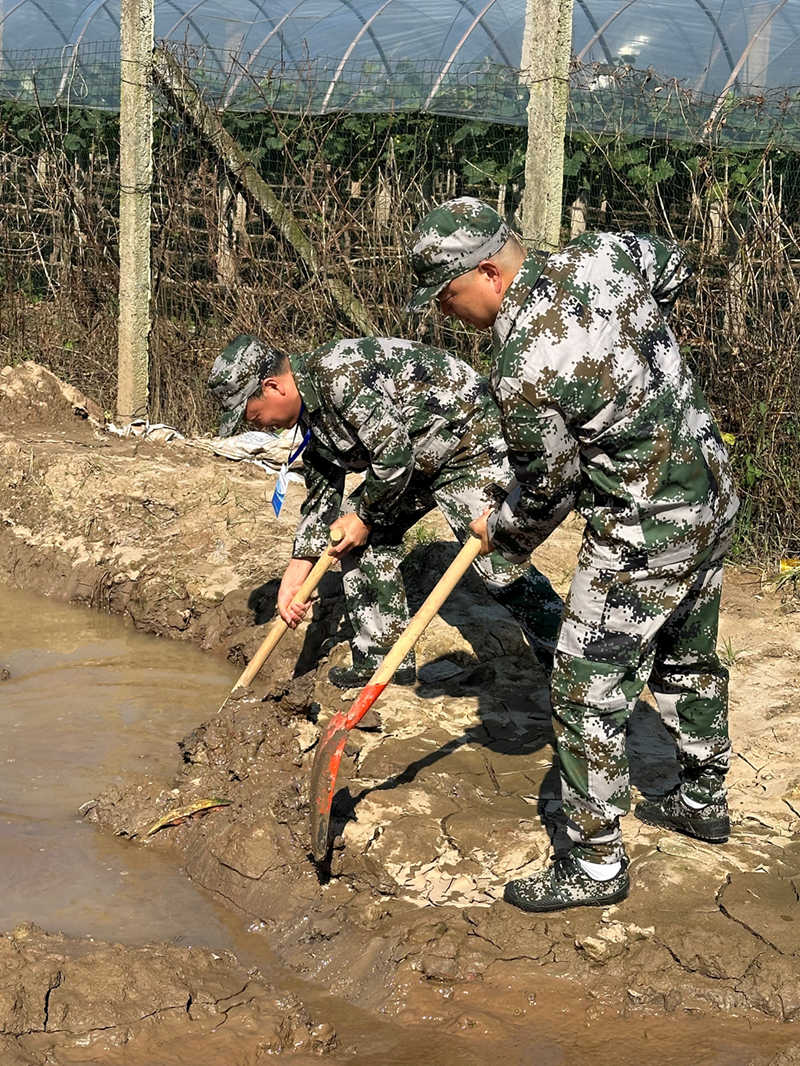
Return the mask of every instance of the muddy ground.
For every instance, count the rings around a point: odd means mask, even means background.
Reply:
[[[321,871],[309,860],[308,779],[320,722],[352,699],[326,683],[327,667],[345,657],[339,578],[328,574],[311,624],[288,636],[245,698],[198,710],[198,727],[182,742],[172,780],[131,779],[123,788],[107,789],[86,814],[101,830],[127,836],[132,845],[171,849],[189,876],[261,929],[270,946],[311,988],[332,990],[376,1019],[451,1035],[452,1057],[437,1051],[428,1061],[491,1062],[501,1053],[511,1062],[639,1062],[643,1054],[668,1063],[800,1063],[800,709],[797,674],[800,615],[756,574],[731,569],[727,577],[720,648],[731,669],[731,726],[736,752],[729,781],[734,832],[727,846],[711,847],[625,819],[624,833],[631,860],[631,897],[619,906],[532,918],[501,902],[503,883],[540,864],[561,841],[547,684],[512,620],[469,575],[418,644],[419,684],[386,689],[375,728],[354,732],[340,772],[331,863]],[[271,517],[271,485],[261,470],[216,459],[186,443],[160,444],[110,437],[92,405],[33,363],[0,372],[0,580],[123,614],[142,630],[193,642],[243,664],[264,636],[303,487],[292,486],[281,522]],[[0,1046],[3,1063],[151,1062],[152,1048],[199,1047],[191,1062],[222,1061],[212,1044],[226,1030],[227,1062],[249,1062],[274,1053],[367,1062],[365,1051],[337,1038],[323,998],[310,1009],[296,992],[284,994],[236,960],[164,946],[123,949],[72,941],[23,926],[0,941]],[[645,694],[631,722],[629,752],[635,792],[661,793],[677,779],[673,748]],[[418,604],[455,553],[447,531],[432,515],[408,539],[405,570],[411,606]],[[534,558],[562,592],[568,586],[580,537],[578,521],[562,526]],[[223,796],[231,805],[144,840],[145,830],[164,812],[210,796]]]

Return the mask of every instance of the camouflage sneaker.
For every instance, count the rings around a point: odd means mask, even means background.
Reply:
[[[634,811],[635,817],[647,824],[673,830],[694,838],[710,843],[723,843],[728,840],[730,832],[730,823],[727,800],[723,797],[700,809],[694,809],[684,802],[679,787],[659,799],[645,800],[637,804]]]
[[[616,876],[606,881],[595,880],[584,871],[577,859],[571,853],[556,860],[548,867],[528,878],[511,881],[505,886],[504,900],[526,911],[533,912],[548,912],[579,906],[606,906],[625,899],[629,891],[629,880],[627,872],[627,861],[623,859],[622,868]]]

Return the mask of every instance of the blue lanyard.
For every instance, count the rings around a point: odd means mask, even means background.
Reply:
[[[293,461],[302,453],[308,444],[311,438],[312,432],[310,426],[306,431],[300,444],[294,453],[289,455],[287,462],[287,466],[290,466]],[[301,409],[298,418],[298,425],[304,411],[304,403],[301,399]]]
[[[289,455],[287,463],[289,467],[299,455],[304,451],[310,440],[312,433],[310,427],[305,433],[303,438],[300,444],[294,453]]]
[[[311,438],[312,432],[310,427],[305,431],[302,441],[295,451],[290,453],[286,462],[282,465],[277,478],[274,492],[272,498],[272,505],[275,516],[279,517],[284,502],[288,478],[288,470],[292,463],[303,451]],[[295,429],[299,423],[303,413],[304,407],[301,401],[301,409]]]

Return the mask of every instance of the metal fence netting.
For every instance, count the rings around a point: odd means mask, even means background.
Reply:
[[[225,0],[155,0],[155,34],[161,45],[180,50],[183,65],[214,107],[243,111],[269,109],[305,114],[424,111],[523,126],[526,121],[527,90],[521,69],[525,14],[524,0]],[[796,145],[800,88],[800,0],[575,0],[572,26],[574,127],[647,136],[707,137],[710,124],[718,136],[735,144],[765,144],[775,137]],[[0,98],[45,106],[53,104],[115,109],[119,106],[119,5],[105,0],[14,0],[0,0]]]
[[[444,73],[438,60],[367,61],[342,67],[341,59],[316,55],[294,64],[244,64],[237,53],[169,45],[206,99],[216,109],[240,112],[278,111],[300,115],[336,113],[371,114],[421,112],[525,127],[527,119],[528,90],[518,69],[484,60],[467,64],[450,64]],[[687,87],[677,79],[621,64],[573,63],[568,128],[619,135],[704,141],[710,137],[729,144],[754,147],[771,143],[800,147],[800,85],[762,89],[746,94],[730,89],[720,96]],[[26,104],[89,107],[114,111],[119,109],[119,42],[83,43],[70,50],[5,52],[0,70],[0,99]]]

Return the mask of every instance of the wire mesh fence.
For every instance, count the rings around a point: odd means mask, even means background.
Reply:
[[[278,24],[254,50],[230,50],[218,36],[193,44],[164,41],[215,109],[257,113],[267,109],[300,115],[331,114],[340,111],[356,114],[420,112],[526,127],[529,92],[526,72],[520,69],[519,42],[510,52],[481,20],[488,50],[465,60],[457,47],[449,57],[419,55],[424,46],[397,55],[373,35],[373,46],[365,56],[355,46],[364,30],[363,26],[349,48],[327,55],[316,48],[310,51],[304,38],[282,36]],[[717,142],[750,147],[779,143],[800,147],[800,78],[795,64],[780,70],[791,77],[791,84],[776,84],[772,75],[762,71],[757,89],[743,79],[744,60],[758,39],[758,33],[745,48],[739,64],[729,52],[731,75],[720,89],[698,88],[697,79],[668,77],[651,67],[637,66],[606,49],[603,63],[576,59],[571,70],[572,107],[570,118],[571,128],[635,136],[703,140],[712,135]],[[8,49],[0,51],[0,99],[25,104],[118,110],[120,101],[120,54],[118,37],[113,40],[65,40],[63,47],[46,49]],[[790,45],[775,51],[794,55],[796,32]],[[672,67],[681,65],[680,55],[672,55]]]
[[[314,115],[281,111],[264,100],[259,111],[210,110],[236,142],[243,162],[232,167],[164,88],[158,99],[152,217],[153,327],[151,342],[151,417],[190,432],[214,431],[215,417],[204,383],[213,358],[237,332],[252,332],[283,349],[306,349],[334,337],[362,332],[340,300],[342,286],[356,297],[376,334],[410,336],[456,350],[480,368],[486,365],[488,338],[429,313],[416,320],[402,313],[411,288],[403,249],[415,221],[433,203],[460,193],[481,196],[518,224],[526,140],[523,128],[418,112]],[[798,299],[800,156],[779,141],[758,147],[721,141],[712,128],[700,134],[694,126],[645,137],[587,120],[579,90],[574,92],[566,158],[562,239],[587,227],[661,232],[684,243],[696,266],[695,279],[673,313],[673,325],[729,439],[744,499],[739,544],[743,557],[765,560],[800,553],[800,303]],[[116,115],[105,111],[8,103],[0,107],[0,174],[5,192],[0,210],[0,358],[5,364],[33,357],[114,409],[116,362],[119,128]],[[273,200],[256,198],[242,178],[245,164],[262,179]]]

